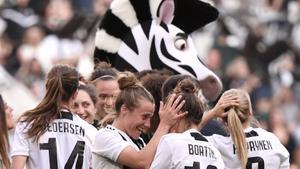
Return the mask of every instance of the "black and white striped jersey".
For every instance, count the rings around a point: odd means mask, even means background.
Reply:
[[[50,123],[46,129],[46,131],[39,139],[37,143],[32,141],[32,139],[28,139],[26,132],[30,126],[25,123],[19,123],[17,124],[13,143],[11,156],[19,156],[19,155],[28,157],[26,164],[26,169],[58,169],[62,168],[69,169],[73,169],[77,168],[88,169],[91,165],[91,156],[92,142],[94,139],[97,130],[92,126],[78,116],[69,112],[61,111],[61,118],[57,119]]]
[[[142,148],[143,148],[145,144],[141,138],[138,140],[134,140],[127,135],[127,134],[111,125],[107,125],[105,128],[101,128],[97,133],[95,138],[95,142],[93,150],[92,160],[93,165],[93,169],[124,169],[129,167],[127,167],[117,163],[117,160],[120,154],[126,147],[131,146],[138,151]]]
[[[289,163],[289,154],[285,147],[281,144],[278,138],[272,133],[260,128],[254,128],[250,127],[244,130],[245,132],[248,150],[248,161],[246,169],[289,169],[290,164]],[[214,135],[206,137],[220,152],[224,161],[226,168],[231,169],[239,169],[241,168],[239,160],[237,154],[236,149],[230,136],[228,137],[215,134]]]
[[[200,132],[194,129],[190,129],[182,133],[171,133],[166,135],[162,137],[157,149],[157,151],[154,160],[151,165],[150,169],[224,169],[224,164],[219,151],[210,143],[207,140]]]

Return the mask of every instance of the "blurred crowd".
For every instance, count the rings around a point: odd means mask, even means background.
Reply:
[[[300,164],[300,155],[297,155],[300,145],[300,7],[300,0],[205,0],[215,5],[220,10],[220,15],[217,21],[198,31],[194,32],[192,36],[201,57],[208,67],[216,73],[222,80],[225,89],[234,88],[243,88],[250,93],[256,118],[257,118],[264,128],[276,134],[291,153],[291,162]],[[0,0],[0,64],[14,77],[25,85],[39,101],[44,94],[44,77],[54,63],[66,63],[76,67],[83,76],[89,76],[93,69],[92,59],[94,46],[94,35],[101,18],[112,0]]]

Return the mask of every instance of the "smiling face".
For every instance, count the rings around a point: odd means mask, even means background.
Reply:
[[[95,87],[98,95],[97,109],[98,109],[97,115],[100,119],[110,112],[113,112],[114,108],[115,101],[117,96],[119,92],[119,87],[117,81],[118,80],[99,80],[95,83]]]
[[[84,120],[91,124],[91,122],[92,124],[97,110],[94,103],[93,102],[91,98],[87,92],[83,90],[79,90],[77,95],[74,101],[73,107],[72,108],[74,112],[78,115]]]
[[[123,130],[125,133],[135,139],[138,139],[140,136],[143,130],[148,130],[150,127],[150,121],[153,115],[154,109],[154,104],[151,102],[145,99],[141,99],[139,102],[139,107],[136,108],[131,111],[130,111],[126,108],[122,110],[124,127]]]

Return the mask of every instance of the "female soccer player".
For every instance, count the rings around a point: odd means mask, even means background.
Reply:
[[[116,100],[115,106],[116,110],[116,117],[112,125],[107,125],[106,127],[99,130],[96,136],[93,157],[93,168],[97,169],[100,168],[114,169],[133,168],[149,168],[154,157],[157,146],[160,139],[164,134],[168,133],[171,127],[181,117],[185,115],[185,113],[179,113],[179,111],[184,104],[184,101],[180,101],[180,96],[177,100],[173,95],[166,104],[161,103],[159,112],[161,121],[154,135],[148,144],[144,148],[144,142],[140,138],[142,131],[148,129],[150,126],[150,120],[153,115],[154,109],[154,100],[152,96],[143,86],[139,84],[133,74],[121,76],[118,80],[119,86],[121,91]]]
[[[224,164],[219,151],[207,141],[203,135],[198,131],[198,127],[201,121],[203,114],[204,110],[204,106],[197,95],[197,89],[191,79],[186,79],[181,81],[173,91],[177,95],[181,95],[184,100],[186,101],[184,106],[181,109],[182,112],[188,112],[188,114],[182,118],[176,124],[172,129],[174,133],[166,134],[168,135],[163,136],[160,142],[156,153],[155,158],[151,166],[151,169],[160,169],[164,168],[169,169],[184,169],[191,168],[204,169],[208,168],[211,169],[220,168],[224,169]]]
[[[64,65],[56,65],[49,72],[46,79],[46,94],[40,103],[34,108],[25,112],[20,118],[16,128],[12,150],[12,169],[22,169],[26,165],[26,169],[61,169],[59,168],[69,169],[76,168],[89,169],[91,157],[91,149],[92,141],[96,132],[95,128],[70,111],[71,105],[77,93],[79,82],[79,73],[72,67]]]
[[[229,131],[230,137],[227,137],[215,134],[206,138],[219,150],[223,158],[226,168],[231,169],[264,169],[268,168],[285,169],[289,169],[289,154],[285,147],[280,142],[278,138],[272,133],[260,128],[252,128],[250,124],[252,120],[252,110],[250,98],[248,93],[239,89],[232,89],[225,92],[221,97],[217,105],[221,106],[228,101],[223,98],[238,97],[239,104],[235,106],[230,106],[222,110],[225,111],[211,111],[211,113],[216,113],[215,116],[222,117]]]
[[[96,123],[94,123],[95,117],[97,110],[96,106],[97,102],[97,95],[96,90],[94,86],[89,84],[80,84],[78,88],[78,93],[74,101],[72,108],[73,111],[84,120],[90,124],[96,125]],[[99,127],[97,126],[96,126],[94,127]]]

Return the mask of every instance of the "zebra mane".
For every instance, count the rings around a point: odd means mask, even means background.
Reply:
[[[142,23],[146,23],[155,20],[159,17],[159,9],[164,0],[114,0],[111,5],[109,9],[104,16],[102,21],[99,26],[97,32],[96,31],[95,44],[96,48],[94,52],[94,62],[97,63],[100,61],[106,61],[113,64],[113,58],[117,53],[119,49],[121,44],[124,40],[126,36],[130,36],[129,32],[135,26]],[[203,2],[199,0],[174,0],[175,8],[174,17],[171,24],[176,26],[182,30],[187,34],[189,34],[196,30],[213,21],[217,19],[218,15],[218,11],[212,6],[207,3]],[[142,24],[142,28],[145,34],[145,35],[149,34],[149,27],[144,26],[148,24]]]

